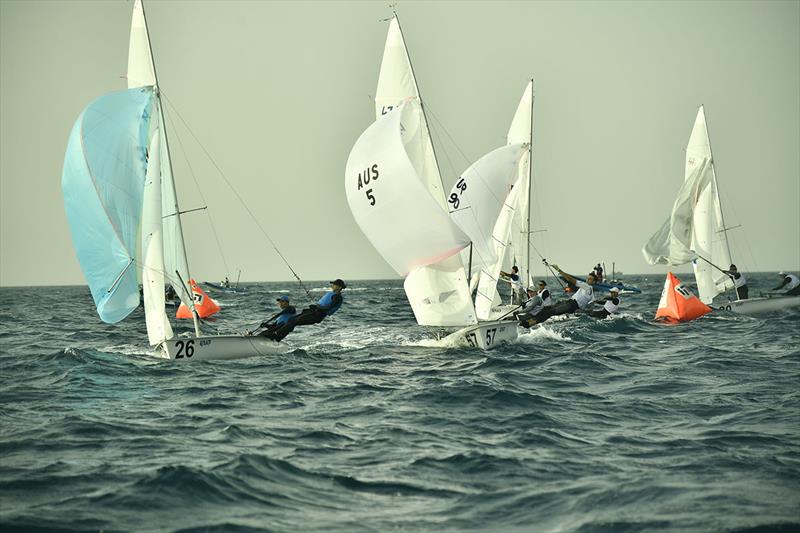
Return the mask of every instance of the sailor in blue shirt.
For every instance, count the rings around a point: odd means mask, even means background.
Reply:
[[[328,316],[336,312],[341,306],[343,302],[343,298],[341,292],[346,286],[345,282],[339,278],[331,282],[331,291],[327,292],[318,302],[317,304],[305,309],[299,314],[289,319],[286,323],[271,331],[266,332],[265,336],[277,341],[281,340],[292,331],[296,326],[314,324],[321,322]]]
[[[279,312],[260,324],[260,328],[267,328],[266,331],[261,333],[261,335],[265,335],[270,332],[287,323],[290,319],[296,315],[296,308],[290,304],[289,296],[283,295],[276,299],[280,308]]]

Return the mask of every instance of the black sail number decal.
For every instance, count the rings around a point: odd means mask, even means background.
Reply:
[[[458,189],[459,193],[451,193],[448,200],[449,203],[452,204],[454,210],[459,208],[460,202],[460,196],[467,190],[467,185],[463,177],[458,180],[456,184],[456,188]]]
[[[366,197],[369,202],[370,206],[376,205],[376,198],[374,194],[374,188],[369,187],[370,183],[376,181],[379,177],[379,173],[378,164],[374,164],[361,171],[358,175],[357,187],[360,192],[363,188]]]

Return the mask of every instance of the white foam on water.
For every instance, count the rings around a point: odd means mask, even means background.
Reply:
[[[519,335],[516,341],[517,343],[526,344],[538,344],[546,341],[557,340],[555,341],[571,342],[570,338],[544,325],[540,325],[539,327],[534,328],[527,332]]]

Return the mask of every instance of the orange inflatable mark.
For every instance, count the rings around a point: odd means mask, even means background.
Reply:
[[[211,298],[196,284],[195,280],[189,279],[193,294],[194,304],[200,318],[205,318],[219,312],[220,308],[216,301]],[[182,302],[176,313],[176,318],[181,319],[191,319],[192,315],[191,310]]]
[[[655,318],[671,322],[680,322],[689,321],[700,317],[712,311],[712,309],[701,301],[670,272],[667,276]]]

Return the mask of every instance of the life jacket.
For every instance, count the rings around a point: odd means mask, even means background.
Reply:
[[[737,272],[738,276],[734,275],[734,287],[738,289],[739,288],[747,284],[747,282],[745,276],[739,272]]]
[[[606,300],[603,307],[610,314],[614,314],[618,312],[619,306],[619,298],[615,297]]]
[[[578,281],[577,285],[579,288],[571,298],[576,301],[580,309],[584,308],[592,301],[593,297],[593,287],[587,283]]]
[[[282,310],[280,315],[276,318],[275,323],[280,326],[284,324],[290,320],[290,319],[296,315],[296,310],[294,306],[289,306]]]
[[[510,276],[511,284],[512,288],[516,291],[522,291],[523,287],[522,280],[521,282],[521,278],[519,275],[511,274]]]
[[[336,303],[334,303],[334,299],[337,294],[335,291],[329,291],[319,300],[317,305],[322,308],[326,311],[326,316],[330,316],[338,310],[343,302],[343,298],[340,293]]]
[[[214,314],[220,311],[220,307],[217,302],[210,297],[196,284],[195,280],[191,279],[189,281],[193,294],[194,306],[200,318],[205,318]],[[192,314],[191,309],[182,302],[176,313],[176,318],[181,319],[192,319]]]
[[[799,286],[800,286],[800,278],[799,278],[793,274],[787,274],[785,277],[789,278],[790,280],[789,284],[784,288],[787,290],[791,290]]]
[[[711,312],[712,309],[701,301],[670,272],[667,275],[658,308],[655,317],[657,319],[661,319],[671,322],[680,322],[692,320]]]
[[[537,296],[543,301],[539,304],[538,304],[529,310],[528,312],[532,315],[538,314],[544,307],[552,306],[553,303],[550,294],[549,290],[545,288],[537,292]]]

